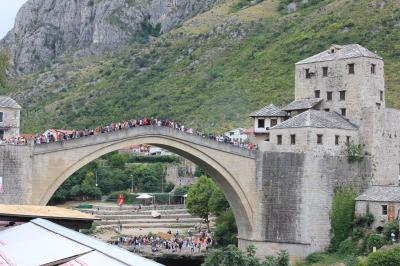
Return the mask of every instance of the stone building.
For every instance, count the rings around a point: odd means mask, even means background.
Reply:
[[[0,96],[0,140],[7,139],[11,137],[17,136],[19,135],[20,121],[20,111],[21,107],[16,101],[9,97],[4,96]]]
[[[379,231],[386,223],[394,220],[399,218],[400,206],[400,186],[372,186],[356,198],[356,205],[355,212],[357,216],[365,216],[368,212],[374,215],[374,221],[371,227]]]
[[[254,134],[252,138],[259,146],[262,151],[270,151],[301,152],[311,151],[336,156],[345,156],[346,144],[362,144],[369,161],[374,165],[367,183],[371,185],[397,185],[397,180],[400,173],[400,111],[385,107],[384,60],[379,56],[358,44],[333,45],[327,50],[303,60],[295,64],[295,100],[284,107],[280,108],[270,105],[274,113],[287,115],[272,127],[266,126],[260,129],[258,120],[264,115],[257,115],[262,109],[249,115],[254,119]]]
[[[260,129],[258,125],[258,119],[267,119],[267,115],[255,113],[250,115],[254,120],[254,133],[251,137],[251,141],[257,144],[263,155],[263,175],[265,179],[260,190],[264,190],[269,200],[264,211],[269,230],[267,229],[267,238],[279,231],[279,238],[285,238],[279,230],[281,223],[275,224],[269,220],[268,215],[274,216],[276,220],[289,221],[293,224],[282,231],[295,232],[296,238],[292,239],[286,238],[296,244],[287,248],[291,254],[300,254],[304,243],[310,244],[306,253],[325,250],[329,244],[330,219],[329,214],[336,188],[351,186],[364,193],[357,198],[357,215],[365,214],[367,209],[375,216],[374,229],[379,228],[389,220],[389,213],[396,218],[400,207],[399,201],[400,151],[400,111],[385,107],[384,63],[382,58],[358,44],[342,45],[333,45],[327,50],[295,64],[295,100],[281,108],[273,108],[275,114],[282,112],[282,118],[273,126]],[[358,162],[349,162],[347,152],[348,144],[363,147],[361,153],[363,159]],[[290,220],[291,214],[303,211],[296,219]]]

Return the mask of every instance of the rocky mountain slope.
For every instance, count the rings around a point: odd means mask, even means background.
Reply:
[[[400,2],[395,0],[321,0],[297,1],[296,12],[287,13],[288,0],[249,1],[245,0],[228,0],[183,22],[159,37],[151,37],[147,43],[137,42],[115,49],[113,56],[101,53],[84,57],[62,56],[55,60],[53,64],[43,70],[12,79],[8,88],[0,89],[0,94],[7,94],[16,98],[23,105],[22,122],[24,132],[37,132],[49,127],[68,128],[82,128],[112,121],[141,116],[158,116],[176,119],[207,131],[217,131],[250,124],[247,115],[272,101],[280,105],[293,100],[294,63],[302,59],[326,49],[333,43],[339,44],[358,43],[379,54],[385,59],[386,96],[387,106],[400,108],[400,76],[398,72],[400,65]]]
[[[15,26],[0,43],[0,47],[7,49],[10,53],[12,58],[12,71],[17,74],[25,74],[30,73],[49,63],[54,59],[68,51],[73,52],[74,56],[90,55],[100,51],[103,52],[107,49],[114,49],[125,43],[129,43],[142,29],[142,23],[148,23],[147,27],[154,27],[155,35],[166,32],[186,19],[198,13],[209,9],[217,0],[127,0],[29,0],[20,10],[17,16]]]

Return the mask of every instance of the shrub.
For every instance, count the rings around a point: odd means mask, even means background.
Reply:
[[[369,254],[367,260],[361,265],[366,266],[396,266],[400,265],[400,248],[394,248],[396,249],[378,251],[373,253]]]
[[[307,263],[317,263],[321,261],[323,261],[324,258],[322,254],[317,253],[313,253],[309,255],[305,259]]]
[[[360,161],[364,158],[363,150],[364,146],[360,144],[356,144],[352,143],[347,145],[346,154],[347,152],[347,158],[349,162],[353,162]]]
[[[372,252],[373,248],[374,247],[376,247],[378,249],[385,245],[386,241],[381,235],[375,234],[370,234],[365,237],[366,252],[368,253]]]
[[[286,250],[282,250],[278,252],[276,259],[276,266],[288,266],[290,265],[289,254]]]
[[[353,240],[358,240],[363,238],[365,234],[365,232],[363,228],[357,227],[353,229],[352,236],[351,236]]]
[[[386,224],[383,228],[382,234],[385,236],[386,240],[391,240],[391,234],[393,231],[397,238],[399,235],[399,224],[398,220],[395,220],[391,222]]]
[[[346,255],[356,254],[356,244],[350,239],[346,239],[339,244],[338,251],[339,254]]]
[[[373,215],[374,214],[372,214],[368,212],[366,215],[362,216],[357,216],[354,221],[354,225],[362,227],[370,227],[372,223],[373,223],[375,219]]]

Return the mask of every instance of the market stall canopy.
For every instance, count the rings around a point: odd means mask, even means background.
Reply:
[[[32,221],[0,232],[0,265],[88,265],[105,266],[122,265],[145,266],[155,266],[160,264],[137,255],[126,250],[106,243],[91,237],[66,228],[46,220],[38,218]]]
[[[135,198],[138,199],[148,199],[154,197],[148,194],[142,194],[137,197]]]

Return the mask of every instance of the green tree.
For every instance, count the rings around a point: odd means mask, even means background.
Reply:
[[[337,190],[335,194],[333,199],[333,203],[330,215],[331,225],[331,247],[333,250],[337,250],[341,242],[345,240],[349,235],[351,231],[354,219],[355,199],[356,195],[355,191],[351,188],[342,188]]]
[[[237,227],[236,223],[235,218],[231,209],[226,209],[226,210],[218,215],[216,220],[214,232],[214,238],[215,244],[217,247],[221,247],[226,246],[232,244],[237,245]]]
[[[193,185],[191,187],[188,192],[187,203],[187,207],[190,214],[196,215],[203,219],[207,225],[208,231],[210,231],[209,222],[210,209],[209,204],[209,200],[216,187],[215,183],[209,178],[205,176],[201,176],[197,182]]]
[[[112,155],[111,154],[110,160],[111,166],[115,168],[124,168],[126,163],[128,162],[128,156],[129,155],[120,153],[116,153]]]
[[[229,204],[225,197],[225,196],[222,191],[219,187],[215,187],[210,199],[209,200],[209,206],[210,212],[217,216],[218,216],[222,213],[223,213],[229,208]]]

